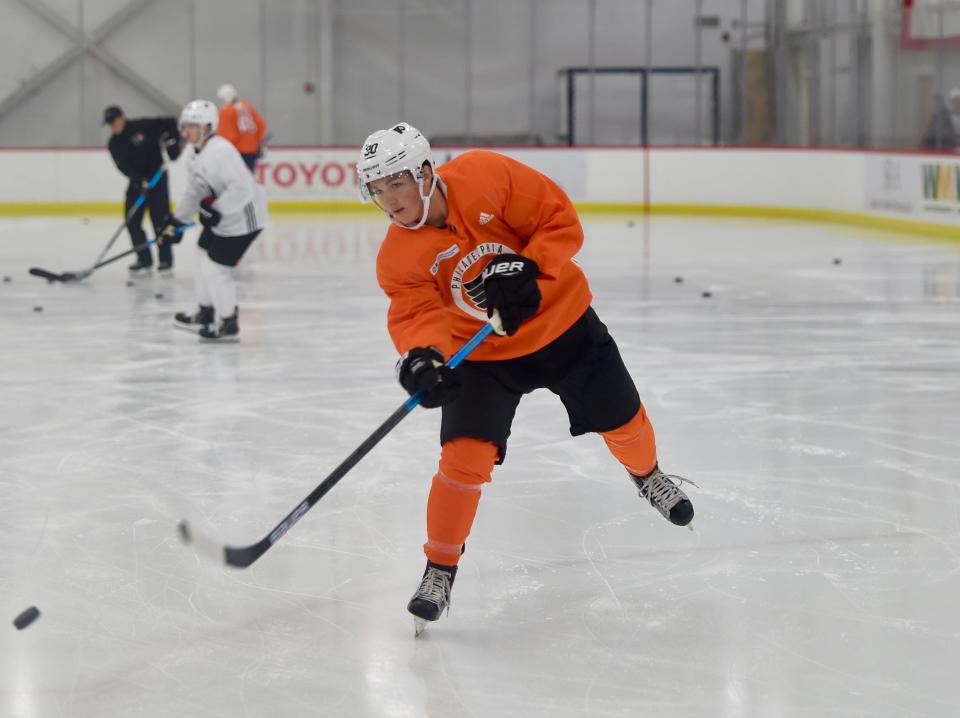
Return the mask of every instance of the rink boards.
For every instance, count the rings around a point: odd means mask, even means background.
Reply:
[[[838,150],[670,147],[649,149],[627,148],[497,148],[501,151],[548,174],[562,186],[583,211],[649,211],[679,214],[725,214],[837,221],[953,237],[960,226],[960,156]],[[125,182],[102,148],[75,149],[0,149],[6,171],[0,178],[0,215],[118,213]],[[354,165],[357,153],[353,148],[291,147],[272,149],[258,166],[257,175],[267,192],[272,211],[360,211]],[[184,182],[184,165],[174,162],[169,167],[172,194],[175,199]],[[465,150],[436,148],[435,155],[440,164]]]

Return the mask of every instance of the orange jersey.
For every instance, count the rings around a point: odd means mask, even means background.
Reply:
[[[516,253],[536,261],[541,273],[537,281],[543,298],[537,313],[521,325],[514,337],[491,336],[476,348],[469,358],[480,361],[503,360],[530,354],[550,343],[572,325],[590,305],[592,296],[584,273],[572,259],[583,243],[583,229],[570,199],[556,183],[526,165],[494,152],[477,150],[460,155],[437,169],[444,186],[449,213],[444,229],[426,225],[414,231],[391,225],[376,260],[378,282],[389,298],[388,329],[400,354],[414,347],[435,346],[448,358],[476,332],[488,316],[478,303],[483,301],[481,271],[499,253]]]
[[[258,154],[266,129],[266,123],[253,106],[245,100],[240,100],[221,109],[219,119],[218,134],[232,143],[241,154]]]

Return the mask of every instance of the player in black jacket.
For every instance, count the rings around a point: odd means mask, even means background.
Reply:
[[[152,225],[156,236],[163,230],[165,218],[170,214],[168,182],[166,172],[152,189],[147,190],[148,181],[163,164],[161,145],[173,161],[180,155],[180,141],[176,117],[128,119],[119,106],[111,105],[104,110],[103,125],[109,125],[113,133],[109,140],[108,147],[116,166],[130,180],[126,192],[124,213],[128,213],[143,192],[147,191],[146,201],[129,219],[127,226],[133,246],[143,245],[147,240],[142,225],[145,208],[149,207]],[[158,245],[158,271],[165,272],[171,270],[173,265],[172,243]],[[137,252],[138,260],[128,268],[134,273],[149,272],[152,266],[152,256],[148,247]]]

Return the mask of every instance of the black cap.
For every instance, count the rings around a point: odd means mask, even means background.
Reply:
[[[111,123],[119,117],[123,116],[123,111],[119,106],[113,105],[109,105],[103,112],[103,119],[102,124],[107,125]]]

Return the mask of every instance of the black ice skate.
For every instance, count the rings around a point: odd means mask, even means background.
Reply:
[[[172,262],[166,262],[160,261],[157,268],[160,277],[169,278],[173,277],[173,266]]]
[[[445,610],[449,611],[451,589],[457,572],[457,566],[444,566],[428,561],[420,586],[408,604],[407,609],[414,616],[415,624],[415,635],[419,636],[425,628],[428,622],[436,621]]]
[[[196,333],[201,329],[214,322],[214,308],[211,306],[201,305],[195,314],[189,314],[185,312],[180,312],[175,315],[174,322],[174,326]]]
[[[201,328],[198,333],[202,340],[213,342],[235,342],[239,341],[239,334],[238,315],[236,309],[233,314],[221,320],[219,326],[215,326],[212,322]]]
[[[148,261],[147,263],[139,259],[135,262],[127,267],[131,275],[144,275],[149,274],[152,270],[152,263]]]
[[[687,496],[674,481],[694,483],[687,479],[677,476],[665,474],[657,467],[646,477],[638,477],[631,474],[630,477],[639,490],[640,496],[645,499],[674,525],[685,526],[690,523],[694,515],[694,510],[692,504]]]

